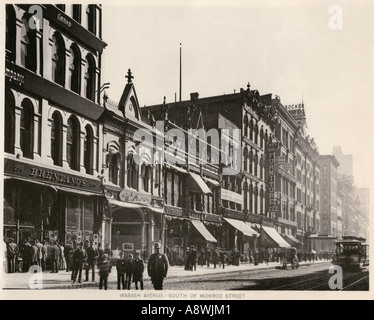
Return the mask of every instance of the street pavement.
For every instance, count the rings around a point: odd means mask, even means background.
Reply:
[[[3,274],[3,279],[2,288],[11,290],[18,289],[18,290],[35,288],[42,289],[72,289],[83,288],[92,289],[99,286],[99,275],[96,273],[96,282],[84,282],[85,276],[85,271],[82,272],[82,284],[77,283],[73,285],[71,279],[71,272],[61,271],[58,273],[51,273],[47,271],[40,274],[25,273]],[[280,268],[280,263],[274,262],[270,262],[268,265],[264,263],[256,266],[252,264],[240,264],[239,266],[229,265],[224,268],[217,266],[215,269],[212,264],[210,267],[204,266],[197,266],[197,271],[186,271],[183,266],[171,266],[167,276],[167,280],[172,279],[186,279],[198,276],[226,274],[230,273],[254,271],[264,269],[276,269]],[[117,280],[116,269],[114,265],[108,279],[109,287],[114,287]],[[307,262],[300,262],[300,267],[323,263],[328,263],[328,261],[321,260],[323,261]],[[151,283],[146,271],[144,273],[144,283]],[[90,273],[89,281],[92,279],[91,272]]]

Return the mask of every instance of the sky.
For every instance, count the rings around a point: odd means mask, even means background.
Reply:
[[[107,93],[112,100],[119,101],[126,82],[127,69],[131,68],[140,105],[161,104],[165,95],[167,103],[175,100],[175,93],[179,94],[179,49],[182,42],[182,99],[188,99],[191,92],[199,92],[200,97],[204,97],[232,93],[246,87],[248,82],[262,94],[273,93],[279,95],[283,104],[295,104],[304,101],[308,124],[311,134],[315,138],[320,154],[331,154],[334,145],[341,145],[344,153],[354,155],[354,175],[356,184],[361,187],[371,187],[373,193],[374,169],[374,144],[372,140],[374,128],[374,59],[374,25],[371,20],[374,15],[374,2],[369,0],[347,1],[256,1],[192,1],[188,2],[163,0],[155,2],[140,0],[128,0],[125,4],[103,3],[103,40],[109,44],[103,53],[102,82],[111,82]],[[329,22],[333,15],[329,10],[331,5],[339,5],[342,10],[342,30],[330,30]]]

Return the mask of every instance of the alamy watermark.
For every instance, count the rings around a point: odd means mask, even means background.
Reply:
[[[133,160],[138,164],[142,164],[144,160],[141,155],[141,150],[146,149],[155,148],[161,152],[158,156],[157,162],[161,164],[164,158],[170,164],[179,164],[184,165],[187,161],[191,164],[206,163],[217,165],[224,164],[223,175],[235,175],[239,173],[241,169],[242,158],[241,151],[241,129],[220,129],[220,133],[217,129],[211,129],[207,131],[204,129],[191,129],[187,131],[177,128],[171,129],[165,132],[164,129],[164,121],[156,121],[156,139],[151,131],[147,129],[138,129],[134,134],[133,140],[140,143],[136,147],[136,153]],[[154,163],[153,152],[148,155],[150,163]]]
[[[337,265],[332,265],[329,269],[329,273],[332,274],[334,274],[329,280],[328,284],[330,289],[333,290],[341,290],[343,287],[343,271],[341,267]]]
[[[332,30],[342,30],[343,28],[343,11],[341,6],[337,5],[332,5],[334,6],[330,6],[329,10],[329,14],[331,15],[328,22],[329,28]]]

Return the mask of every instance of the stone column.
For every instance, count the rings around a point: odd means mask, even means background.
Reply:
[[[84,131],[80,131],[80,157],[79,161],[80,171],[82,173],[86,173],[86,171],[84,165],[84,149],[85,137],[85,133]]]
[[[41,116],[39,113],[35,112],[34,115],[34,131],[33,140],[34,138],[33,145],[33,159],[36,161],[40,162],[39,143],[41,132],[40,133],[41,121]],[[46,143],[50,142],[47,135],[46,140],[47,140]]]
[[[23,153],[21,149],[21,143],[20,145],[21,136],[20,132],[21,120],[21,113],[22,109],[21,107],[16,105],[15,108],[15,145],[14,147],[15,151],[15,155],[20,154],[18,155],[23,156]]]
[[[66,169],[70,169],[69,165],[67,161],[67,154],[66,150],[67,140],[67,131],[68,127],[67,124],[63,124],[62,127],[62,160],[63,168]]]

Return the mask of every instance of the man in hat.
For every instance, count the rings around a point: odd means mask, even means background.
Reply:
[[[121,283],[123,291],[126,288],[125,281],[126,264],[126,260],[124,258],[124,253],[122,252],[120,252],[120,256],[117,260],[116,262],[117,278],[117,289],[120,290],[121,288]]]
[[[73,285],[75,282],[78,274],[78,284],[79,283],[81,283],[81,277],[82,273],[83,265],[87,258],[87,254],[85,249],[83,247],[83,242],[81,242],[80,244],[79,242],[78,248],[74,251],[73,258],[74,269],[73,272]]]
[[[138,252],[136,252],[134,262],[134,267],[133,280],[135,284],[136,290],[138,290],[138,282],[140,282],[140,285],[142,291],[144,288],[143,280],[144,264],[143,260],[140,257],[140,253]]]
[[[51,257],[52,266],[52,270],[51,273],[58,273],[60,260],[61,252],[61,251],[58,245],[58,241],[54,241],[50,244],[52,244]]]
[[[150,277],[152,281],[155,290],[162,290],[163,288],[163,280],[167,275],[169,264],[168,258],[165,254],[160,252],[160,247],[161,247],[160,243],[155,243],[155,253],[152,254],[149,259],[148,266],[148,274]]]
[[[128,259],[126,262],[126,285],[128,290],[130,290],[131,286],[131,283],[133,279],[134,268],[134,264],[133,255],[131,254],[130,253]]]
[[[89,269],[86,269],[86,277],[85,282],[89,281],[89,271],[92,270],[92,282],[95,282],[95,264],[99,254],[97,249],[93,248],[93,244],[92,242],[88,242],[88,247],[86,248],[87,256],[87,262],[89,266]]]
[[[19,250],[18,251],[18,246],[14,243],[14,239],[13,238],[9,238],[8,240],[7,249],[8,271],[8,273],[15,273],[16,264],[16,260]]]

